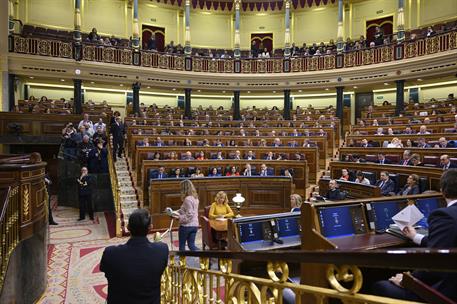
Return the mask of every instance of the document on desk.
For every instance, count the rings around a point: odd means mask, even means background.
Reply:
[[[219,217],[214,218],[218,221],[227,221],[227,218]]]
[[[425,216],[420,212],[420,210],[414,205],[409,205],[403,209],[398,213],[391,218],[401,231],[407,226],[413,226]]]

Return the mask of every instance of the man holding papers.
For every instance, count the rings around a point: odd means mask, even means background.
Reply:
[[[417,233],[415,229],[411,226],[411,222],[403,228],[403,234],[418,245],[434,249],[445,248],[457,248],[457,170],[448,170],[442,174],[440,185],[442,193],[447,202],[447,207],[434,210],[428,217],[429,232],[428,236]],[[442,273],[423,271],[415,271],[411,274],[416,278],[435,289],[439,292],[455,301],[457,300],[457,273]],[[402,287],[403,274],[398,274],[388,280],[377,282],[373,287],[374,294],[407,300],[419,301],[421,300],[418,296]],[[414,210],[409,210],[405,211],[406,208],[401,212],[406,211],[403,217],[399,213],[394,217],[400,217],[397,225],[412,219],[416,220],[417,215]]]

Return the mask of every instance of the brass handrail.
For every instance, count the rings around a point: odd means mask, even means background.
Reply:
[[[121,217],[122,215],[120,203],[120,190],[118,184],[117,174],[112,156],[110,138],[108,133],[108,141],[107,145],[108,155],[108,166],[111,185],[113,200],[115,209],[116,219],[116,225],[115,229],[117,238],[122,236],[122,228]]]
[[[17,185],[9,186],[5,191],[5,200],[0,212],[0,294],[2,290],[9,261],[13,251],[19,243],[20,239],[20,212],[19,189]]]

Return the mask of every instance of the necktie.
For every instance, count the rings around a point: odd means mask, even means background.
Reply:
[[[384,164],[384,160],[382,160],[381,159],[380,164]]]
[[[382,189],[384,185],[384,181],[382,181],[380,185],[381,190]]]
[[[159,174],[159,179],[162,179],[162,174]]]

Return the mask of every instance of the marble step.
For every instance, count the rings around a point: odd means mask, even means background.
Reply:
[[[130,175],[128,171],[118,171],[116,174],[118,178],[130,178]]]
[[[121,201],[127,201],[136,200],[136,195],[134,194],[121,194],[120,197]]]
[[[122,189],[120,190],[121,198],[121,200],[123,196],[128,195],[135,195],[135,189],[131,188],[127,189]]]
[[[138,206],[138,202],[136,201],[130,201],[126,202],[121,202],[121,206],[122,210],[126,209],[130,209],[137,208]]]

